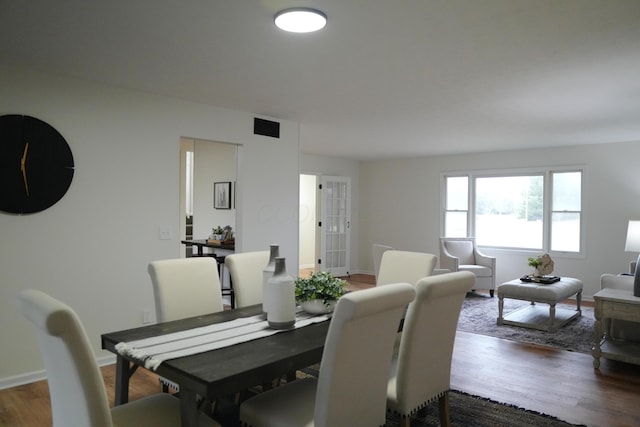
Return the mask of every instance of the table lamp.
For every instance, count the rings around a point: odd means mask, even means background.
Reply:
[[[626,240],[625,251],[628,252],[640,252],[640,221],[630,220],[628,226],[627,236]],[[640,256],[639,254],[634,274],[634,284],[633,295],[640,298]]]

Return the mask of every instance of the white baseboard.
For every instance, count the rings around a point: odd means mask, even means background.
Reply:
[[[2,390],[10,388],[43,380],[47,378],[45,370],[40,370],[4,378],[0,378],[0,390]],[[116,355],[107,355],[95,359],[100,367],[115,364],[116,362]]]

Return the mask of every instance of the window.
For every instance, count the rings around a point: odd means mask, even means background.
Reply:
[[[445,237],[467,237],[468,203],[468,177],[463,176],[461,177],[449,177],[447,180],[446,193],[445,224]]]
[[[559,171],[549,170],[530,170],[525,173],[473,173],[444,176],[444,223],[443,228],[445,237],[475,236],[478,245],[504,248],[523,249],[547,252],[559,252],[580,253],[582,246],[582,170],[565,170]]]
[[[551,218],[551,243],[550,247],[552,251],[580,252],[581,216],[581,186],[582,176],[581,172],[565,172],[561,173],[552,173],[552,195]]]

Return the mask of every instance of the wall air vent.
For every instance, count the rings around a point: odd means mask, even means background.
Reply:
[[[254,118],[254,134],[267,136],[275,138],[280,138],[280,123],[263,119],[258,118]]]

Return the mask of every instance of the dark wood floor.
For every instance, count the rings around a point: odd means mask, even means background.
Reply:
[[[526,344],[458,331],[453,359],[452,378],[452,388],[458,390],[555,416],[571,423],[609,427],[640,426],[640,367],[603,359],[599,370],[594,369],[590,355]],[[30,384],[0,391],[0,426],[40,427],[51,424],[48,390],[45,380]],[[140,368],[132,378],[130,396],[132,400],[159,390],[157,376]],[[109,396],[112,401],[115,370],[113,365],[101,368]],[[350,278],[350,287],[355,290],[372,286],[372,276],[355,275]]]

